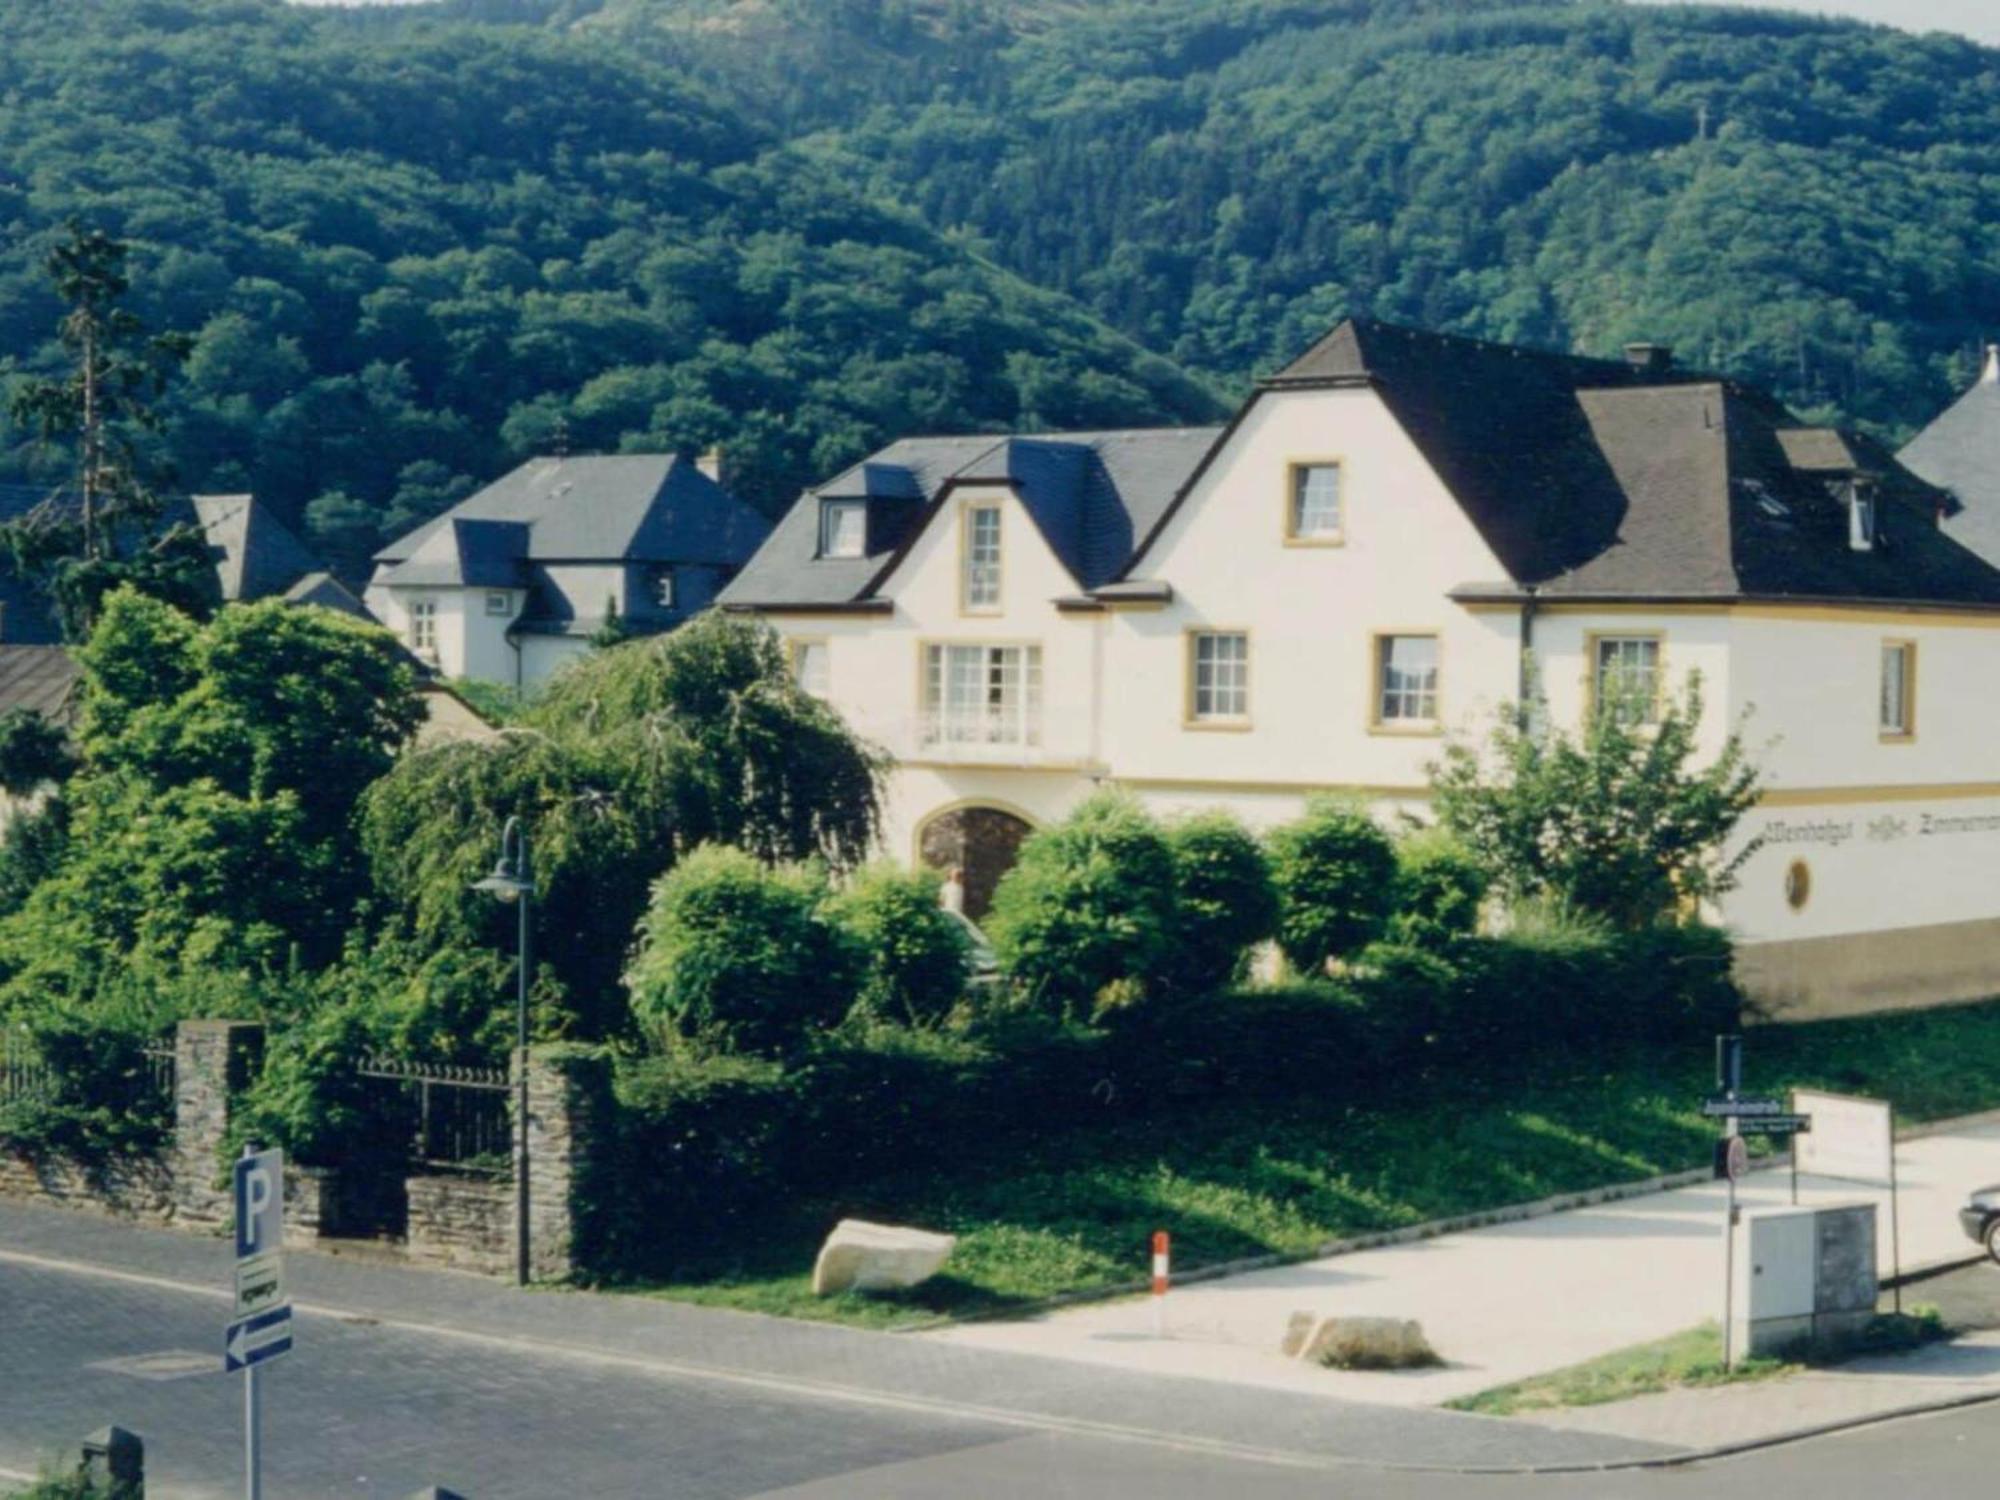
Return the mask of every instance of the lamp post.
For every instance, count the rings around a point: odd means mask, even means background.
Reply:
[[[515,1189],[516,1193],[516,1284],[527,1285],[530,1279],[529,1235],[528,1048],[528,1002],[531,966],[531,908],[535,891],[527,833],[518,817],[510,816],[504,824],[501,853],[492,873],[471,888],[493,894],[504,903],[518,904],[517,1041]]]

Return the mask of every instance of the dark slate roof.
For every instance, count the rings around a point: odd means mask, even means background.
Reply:
[[[952,485],[1001,482],[1013,488],[1047,542],[1081,589],[1091,589],[1115,576],[1217,439],[1222,429],[1208,427],[1006,436],[901,439],[803,495],[720,599],[724,607],[834,606],[869,601]],[[818,558],[820,499],[863,497],[885,501],[905,524],[890,528],[870,526],[870,553],[861,559]],[[913,503],[919,500],[932,510],[919,512]]]
[[[286,592],[303,576],[324,566],[266,505],[258,504],[251,495],[194,495],[189,502],[207,540],[218,550],[217,565],[222,597],[227,601],[250,601]]]
[[[198,525],[213,549],[221,598],[227,601],[248,601],[284,593],[303,575],[324,567],[271,509],[248,495],[202,495],[172,498],[166,503],[165,523]],[[39,585],[0,570],[0,641],[9,644],[56,644],[62,637],[50,600]],[[39,486],[0,484],[0,521],[13,521],[46,504],[61,512],[77,503],[67,491]]]
[[[1948,535],[1996,565],[2000,565],[2000,349],[1989,349],[1980,380],[1917,436],[1898,455],[1904,467],[1951,494],[1944,528]]]
[[[330,572],[321,570],[305,574],[284,593],[286,603],[327,608],[375,623],[375,617],[362,600]]]
[[[1505,586],[1470,588],[1475,595],[1530,584],[1547,597],[1697,598],[1832,598],[2000,606],[2000,573],[1939,532],[1934,521],[1944,497],[1875,444],[1848,432],[1805,427],[1768,394],[1701,372],[1575,357],[1352,320],[1263,384],[1264,391],[1349,382],[1375,388],[1459,502],[1508,573]],[[1883,546],[1864,552],[1849,547],[1846,510],[1834,491],[1854,472],[1869,475],[1881,500]]]
[[[427,562],[451,561],[474,583],[501,583],[496,573],[504,563],[514,586],[525,586],[526,577],[516,565],[528,562],[644,562],[737,565],[748,559],[771,528],[761,513],[728,493],[691,461],[670,455],[617,455],[533,459],[439,516],[390,543],[376,554],[377,564],[400,564],[424,554]],[[392,583],[433,580],[382,572],[377,580]],[[518,529],[467,529],[466,522]],[[456,530],[456,546],[439,534]]]
[[[0,713],[21,709],[31,710],[65,726],[73,721],[81,670],[71,653],[58,645],[0,645]]]

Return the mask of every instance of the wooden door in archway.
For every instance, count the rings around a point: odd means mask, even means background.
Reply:
[[[1001,877],[1013,866],[1022,842],[1032,830],[1030,824],[1015,814],[994,807],[968,806],[941,813],[924,824],[919,837],[919,850],[923,863],[948,875],[958,869],[964,889],[963,912],[974,923],[984,920]]]

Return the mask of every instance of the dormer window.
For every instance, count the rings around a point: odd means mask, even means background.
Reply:
[[[866,555],[866,501],[858,499],[823,499],[821,503],[819,548],[820,556],[827,558],[858,558]]]
[[[1872,551],[1877,544],[1879,520],[1876,501],[1871,487],[1858,480],[1849,485],[1850,548],[1857,551]]]

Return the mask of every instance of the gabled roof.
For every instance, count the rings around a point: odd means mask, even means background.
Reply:
[[[163,525],[189,524],[199,527],[213,551],[220,597],[227,602],[246,602],[286,592],[302,575],[324,567],[267,504],[249,495],[201,495],[169,498],[164,505]],[[0,644],[55,644],[62,635],[51,602],[42,587],[9,571],[0,571]],[[0,521],[15,521],[45,507],[59,516],[73,514],[79,502],[67,489],[8,484],[0,486]]]
[[[330,572],[321,570],[308,573],[299,578],[284,594],[285,602],[300,605],[311,605],[330,609],[375,623],[375,617],[362,600]]]
[[[429,577],[425,569],[456,569],[468,583],[501,586],[503,571],[515,587],[526,586],[522,566],[530,562],[641,562],[737,565],[748,559],[771,528],[760,512],[731,495],[692,462],[670,455],[614,455],[532,459],[434,519],[389,543],[374,556],[378,564],[424,563],[416,572],[400,575],[393,567],[377,576],[382,583],[458,582],[458,576]]]
[[[1466,590],[1475,595],[1532,587],[1544,597],[1699,599],[1799,597],[2000,607],[2000,573],[1939,532],[1934,519],[1944,498],[1872,441],[1842,430],[1806,427],[1764,392],[1706,373],[1663,366],[1660,356],[1626,362],[1591,359],[1350,320],[1262,385],[1262,391],[1361,383],[1376,391],[1434,468],[1507,571],[1506,585]],[[1840,487],[1856,474],[1867,478],[1879,503],[1883,543],[1870,551],[1852,549]]]
[[[1944,526],[1948,535],[1995,564],[2000,566],[2000,347],[1989,347],[1980,379],[1897,455],[1906,468],[1950,494]]]
[[[1052,551],[1083,590],[1114,578],[1222,431],[1206,427],[1050,434],[903,439],[804,494],[719,601],[728,608],[860,606],[874,599],[899,558],[954,486],[1002,484],[1018,496]],[[899,524],[870,527],[870,553],[864,558],[819,558],[819,501],[868,497],[885,506]]]

